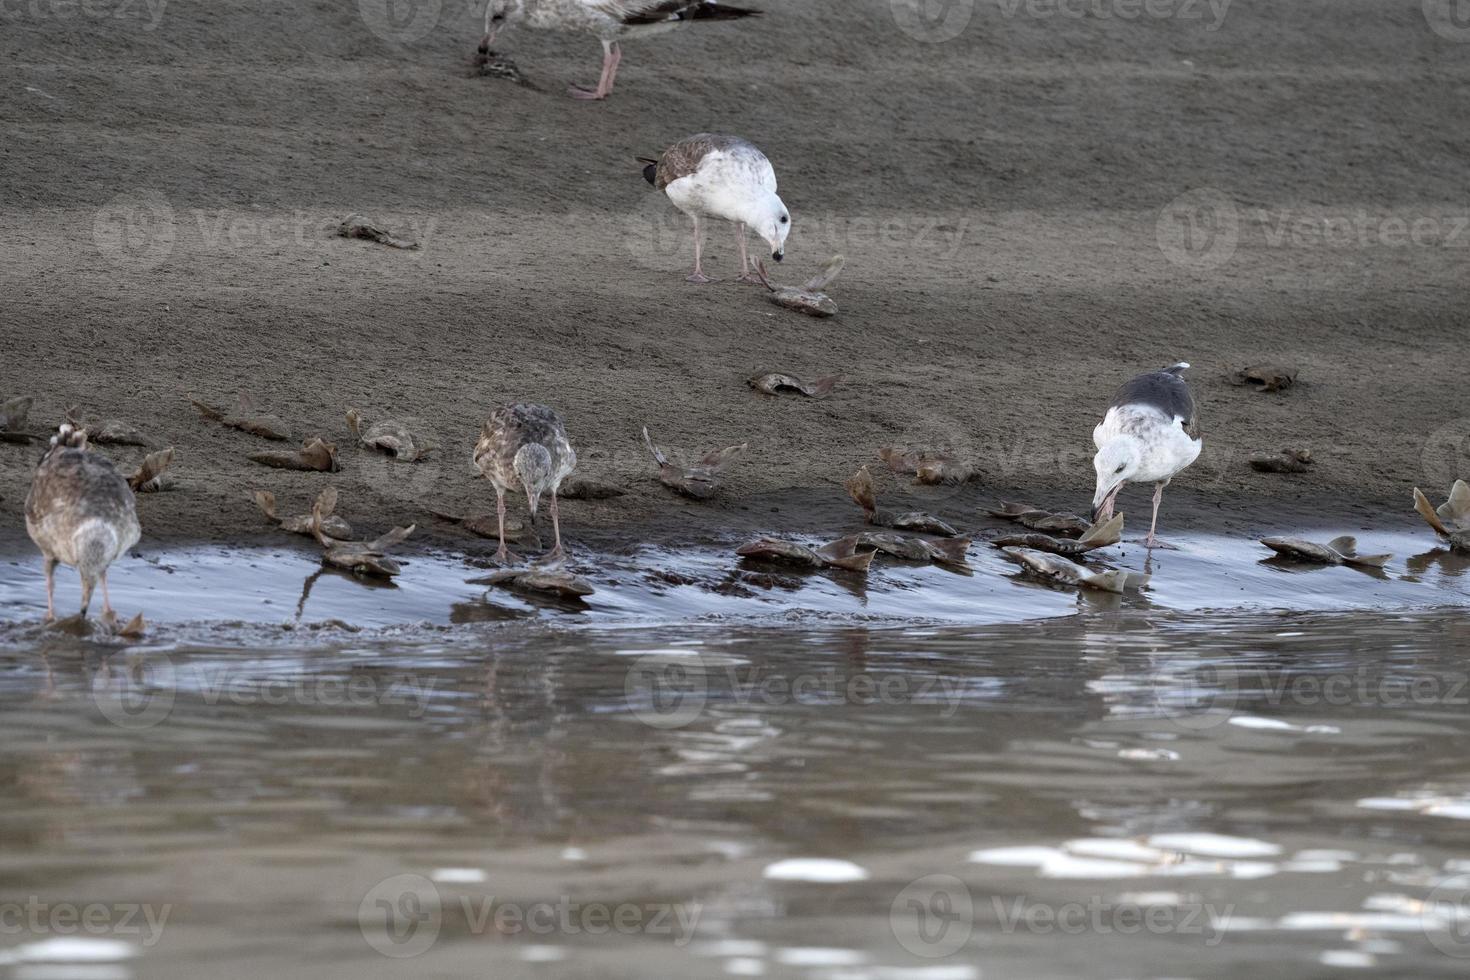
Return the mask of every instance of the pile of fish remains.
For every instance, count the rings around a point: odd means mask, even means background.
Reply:
[[[887,532],[863,532],[842,537],[816,548],[811,548],[794,542],[764,537],[740,547],[736,553],[742,557],[784,562],[810,568],[832,568],[852,572],[867,573],[876,555],[881,552],[904,561],[929,562],[963,570],[970,569],[965,557],[971,539],[957,538],[939,541]]]
[[[1014,521],[1031,530],[1027,533],[1004,534],[991,540],[1009,559],[1019,562],[1029,571],[1044,578],[1072,586],[1082,586],[1117,593],[1140,589],[1148,583],[1150,575],[1123,570],[1096,570],[1070,560],[1068,556],[1079,556],[1120,542],[1124,525],[1124,515],[1120,512],[1105,522],[1089,524],[1075,514],[1049,511],[1030,505],[1002,501],[1000,507],[987,511],[993,516]]]

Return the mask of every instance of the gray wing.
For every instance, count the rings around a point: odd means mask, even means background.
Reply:
[[[729,151],[742,147],[754,149],[753,145],[738,137],[720,134],[701,133],[679,140],[666,149],[657,164],[655,175],[655,187],[662,191],[673,181],[696,172],[706,156],[713,151]]]
[[[1108,408],[1132,405],[1144,405],[1157,409],[1169,416],[1181,420],[1186,431],[1194,438],[1198,435],[1196,408],[1194,400],[1186,382],[1175,369],[1166,369],[1140,375],[1123,384],[1116,392]]]

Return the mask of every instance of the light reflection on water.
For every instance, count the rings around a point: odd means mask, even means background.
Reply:
[[[894,628],[713,626],[613,629],[513,622],[391,635],[326,634],[302,646],[281,635],[246,649],[168,630],[132,649],[50,635],[0,652],[0,841],[4,901],[171,907],[155,943],[147,933],[70,937],[32,930],[0,936],[0,972],[91,956],[120,976],[298,975],[304,962],[325,976],[401,976],[406,964],[379,951],[404,952],[434,933],[410,969],[443,975],[912,977],[1109,975],[1233,977],[1250,970],[1308,973],[1360,966],[1409,976],[1462,975],[1470,915],[1470,767],[1465,764],[1470,628],[1462,612],[1192,615],[1126,608],[1008,626]],[[621,909],[630,930],[589,928],[594,908]],[[126,943],[120,950],[77,945],[83,938]]]

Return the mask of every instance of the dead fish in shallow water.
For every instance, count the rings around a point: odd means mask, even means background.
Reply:
[[[913,474],[917,484],[931,485],[964,483],[972,477],[974,471],[970,465],[945,454],[906,450],[899,447],[887,446],[879,449],[878,454],[894,473]]]
[[[371,224],[363,215],[355,213],[348,216],[338,227],[338,237],[364,239],[402,250],[416,250],[420,248],[417,242],[399,238]]]
[[[946,537],[955,537],[959,535],[959,531],[947,523],[925,512],[906,512],[900,513],[879,509],[876,503],[875,485],[865,463],[843,485],[852,498],[864,511],[868,523],[897,530],[904,530],[930,533]]]
[[[1391,554],[1358,555],[1355,536],[1344,535],[1333,539],[1324,545],[1298,538],[1272,537],[1261,539],[1261,543],[1282,556],[1331,565],[1348,565],[1377,568],[1383,567],[1391,558]]]
[[[1003,535],[992,539],[990,543],[997,547],[1021,547],[1066,556],[1078,556],[1097,549],[1118,543],[1121,539],[1124,523],[1124,514],[1119,512],[1106,522],[1095,523],[1078,539],[1053,537],[1039,532]]]
[[[517,590],[548,594],[570,599],[576,599],[593,594],[595,590],[589,581],[566,570],[560,566],[543,566],[533,565],[526,568],[501,570],[483,578],[470,580],[471,584],[489,584]]]
[[[1257,453],[1250,456],[1248,465],[1260,472],[1291,473],[1307,473],[1310,466],[1315,462],[1309,450],[1282,449],[1279,453]]]
[[[738,548],[736,553],[742,557],[786,562],[812,568],[833,567],[848,571],[867,572],[876,552],[856,553],[850,539],[840,539],[820,549],[812,549],[793,542],[764,537]]]
[[[365,418],[354,408],[349,408],[345,414],[350,430],[363,446],[381,451],[396,458],[405,459],[411,462],[419,460],[436,448],[421,438],[417,438],[404,423],[394,419],[385,419],[365,425]]]
[[[1447,501],[1438,508],[1433,507],[1426,496],[1416,487],[1414,491],[1415,509],[1437,533],[1446,538],[1452,550],[1470,554],[1470,486],[1463,480],[1457,479],[1453,485]]]
[[[258,490],[253,492],[252,498],[267,518],[277,523],[280,529],[291,533],[313,536],[313,515],[309,513],[281,518],[276,511],[276,498],[271,491]],[[352,529],[344,519],[334,514],[324,514],[321,523],[321,529],[327,536],[337,540],[351,540],[354,536]]]
[[[746,449],[748,444],[744,444],[710,452],[693,464],[676,465],[653,443],[645,426],[642,433],[644,440],[660,469],[660,479],[665,485],[682,494],[697,499],[707,499],[718,489],[721,472],[733,459]]]
[[[326,441],[319,437],[312,437],[306,441],[299,450],[292,451],[276,450],[255,452],[248,455],[248,460],[272,467],[284,469],[326,472],[337,472],[339,467],[335,445]]]
[[[130,487],[136,493],[160,492],[172,488],[172,478],[165,473],[172,464],[175,450],[171,447],[145,455],[137,471],[127,478]]]
[[[1030,571],[1043,577],[1069,585],[1079,585],[1121,594],[1130,590],[1135,591],[1144,587],[1150,579],[1150,575],[1123,570],[1094,571],[1060,556],[1022,547],[1009,546],[1002,549],[1003,553],[1022,564]]]
[[[258,410],[251,395],[243,390],[237,393],[237,410],[228,416],[222,409],[188,396],[190,402],[206,419],[219,422],[225,426],[275,441],[290,441],[291,437],[289,429],[283,421],[276,416]]]
[[[1047,532],[1055,532],[1075,536],[1086,533],[1093,525],[1080,517],[1069,512],[1051,512],[1030,505],[1002,501],[999,509],[987,508],[987,513],[995,517],[1014,521],[1032,530]]]
[[[877,532],[868,531],[836,540],[818,551],[850,544],[854,550],[871,549],[907,561],[922,561],[968,569],[967,553],[971,538],[951,538],[935,541],[916,536],[903,535],[891,532]]]
[[[312,506],[312,535],[324,549],[322,560],[324,564],[357,574],[382,577],[396,576],[401,570],[401,566],[386,554],[387,549],[401,543],[414,531],[415,525],[396,527],[370,542],[333,541],[325,532],[324,522],[334,512],[338,495],[335,488],[329,486],[321,492]]]
[[[797,376],[779,373],[768,373],[749,378],[748,384],[760,392],[770,395],[777,395],[784,391],[793,391],[814,398],[823,398],[830,394],[835,385],[845,379],[840,375],[820,378],[815,381],[809,382]]]
[[[1284,390],[1295,383],[1298,372],[1296,368],[1273,364],[1257,364],[1241,369],[1234,374],[1231,380],[1235,385],[1255,385],[1257,391],[1264,392]]]
[[[775,285],[770,280],[762,260],[756,263],[757,276],[770,292],[769,299],[777,305],[813,316],[825,318],[835,316],[838,312],[837,305],[822,291],[835,278],[845,263],[845,256],[837,255],[830,260],[823,270],[800,287]]]

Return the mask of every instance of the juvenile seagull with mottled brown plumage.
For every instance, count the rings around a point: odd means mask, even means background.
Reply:
[[[54,571],[58,562],[77,568],[82,584],[81,615],[86,614],[95,585],[100,581],[103,591],[105,616],[113,616],[106,579],[110,564],[138,541],[141,534],[132,490],[106,457],[88,450],[86,432],[68,424],[62,424],[36,470],[25,504],[26,529],[45,559],[48,621],[54,618]]]
[[[752,229],[770,245],[773,260],[781,261],[791,225],[790,213],[778,195],[774,169],[764,154],[751,143],[737,136],[703,133],[681,139],[667,148],[659,159],[638,158],[646,165],[643,172],[649,183],[665,193],[678,209],[693,219],[695,266],[687,281],[703,284],[714,280],[702,272],[700,217],[721,217],[734,223],[741,261],[741,282],[763,282],[747,253],[747,228]]]
[[[503,563],[511,559],[505,542],[506,491],[522,489],[527,496],[533,524],[541,495],[549,491],[551,496],[549,508],[554,524],[555,547],[548,557],[560,559],[564,554],[560,538],[557,492],[561,484],[574,469],[577,459],[561,419],[552,408],[537,404],[515,403],[497,408],[484,424],[473,454],[474,465],[491,481],[496,490],[500,545],[495,558]]]
[[[611,93],[622,55],[618,40],[624,37],[640,37],[664,32],[688,22],[699,20],[729,20],[758,15],[761,11],[737,7],[711,0],[486,0],[485,33],[479,48],[481,54],[487,54],[501,28],[516,24],[556,31],[593,34],[599,38],[604,48],[604,61],[598,86],[591,90],[573,86],[568,90],[575,99],[603,100]]]

